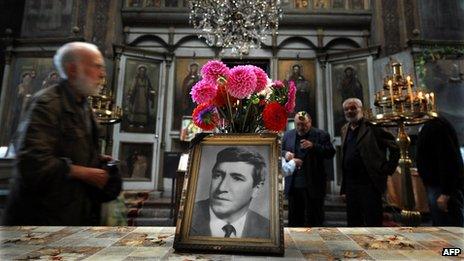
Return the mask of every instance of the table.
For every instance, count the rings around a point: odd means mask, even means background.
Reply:
[[[173,246],[175,227],[0,227],[0,260],[23,259],[88,260],[238,260],[300,260],[311,259],[323,260],[346,259],[350,258],[368,260],[376,259],[403,260],[413,259],[428,260],[439,260],[454,259],[447,257],[441,257],[443,247],[458,247],[464,250],[464,228],[450,227],[446,228],[430,227],[348,228],[285,228],[285,242],[286,248],[285,257],[268,257],[212,254],[196,254],[174,253]],[[464,258],[462,254],[455,260]]]

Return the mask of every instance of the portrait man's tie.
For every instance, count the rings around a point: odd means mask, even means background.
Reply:
[[[225,236],[223,237],[229,238],[233,232],[235,236],[236,235],[236,231],[234,227],[230,224],[226,224],[228,225],[223,226],[222,229],[225,233]]]

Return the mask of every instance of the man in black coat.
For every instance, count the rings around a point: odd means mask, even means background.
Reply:
[[[324,160],[332,158],[335,154],[335,150],[331,142],[329,134],[322,130],[312,127],[311,116],[306,112],[302,111],[295,114],[295,123],[296,129],[288,131],[284,134],[282,142],[282,156],[288,161],[294,158],[302,160],[302,164],[296,168],[293,174],[285,178],[285,192],[288,197],[288,202],[289,206],[288,213],[288,226],[292,227],[315,226],[322,226],[324,221],[324,202],[326,191],[326,185],[327,177],[324,164]]]
[[[416,156],[418,172],[426,188],[432,220],[434,226],[464,226],[463,207],[464,201],[463,197],[464,189],[464,171],[463,160],[460,151],[459,143],[456,132],[451,123],[443,117],[438,117],[424,124],[419,133],[417,143],[417,152]]]
[[[362,102],[356,98],[349,98],[343,102],[343,107],[346,119],[348,123],[344,125],[341,132],[342,138],[342,176],[341,195],[346,198],[347,208],[347,223],[349,227],[368,226],[382,226],[383,209],[382,204],[382,197],[386,189],[387,177],[393,174],[397,166],[400,155],[399,150],[393,135],[382,128],[373,125],[364,119],[362,111]]]
[[[241,147],[229,147],[220,151],[217,155],[217,159],[212,171],[212,178],[209,191],[210,196],[208,199],[196,202],[193,211],[191,228],[190,233],[191,236],[200,236],[248,238],[270,238],[270,220],[254,211],[249,208],[252,201],[258,194],[264,184],[266,165],[264,159],[260,154]]]
[[[100,225],[101,203],[116,198],[121,190],[121,179],[118,174],[103,167],[112,157],[99,155],[97,126],[86,100],[87,96],[98,94],[101,81],[106,76],[103,57],[95,45],[81,42],[73,42],[60,47],[54,58],[55,65],[64,80],[58,84],[42,90],[35,95],[24,119],[18,129],[18,138],[16,146],[17,156],[16,171],[4,218],[4,225],[54,225],[58,226],[71,225]]]

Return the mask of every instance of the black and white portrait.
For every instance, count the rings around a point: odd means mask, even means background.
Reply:
[[[234,135],[210,134],[197,143],[190,152],[187,171],[182,192],[183,197],[180,202],[176,234],[173,247],[177,250],[183,251],[198,250],[206,250],[223,253],[227,252],[250,253],[283,254],[284,249],[283,238],[283,223],[281,217],[283,207],[282,180],[279,176],[280,166],[279,158],[280,150],[277,134],[240,134]]]
[[[255,146],[204,146],[202,150],[202,164],[200,168],[190,232],[190,236],[205,236],[233,238],[270,238],[269,202],[269,174],[268,170],[269,160],[269,152],[265,147]]]

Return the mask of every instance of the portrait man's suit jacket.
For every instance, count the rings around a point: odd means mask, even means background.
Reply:
[[[210,214],[209,210],[210,206],[209,198],[205,200],[196,202],[193,210],[191,230],[190,231],[190,236],[211,236],[210,223]],[[241,238],[270,238],[270,221],[266,218],[255,212],[249,209],[242,234]]]
[[[303,159],[303,167],[305,175],[306,185],[310,196],[319,198],[325,196],[326,192],[326,182],[327,176],[325,168],[325,159],[330,159],[334,156],[336,152],[330,139],[330,135],[326,132],[317,128],[311,127],[309,131],[308,138],[314,145],[314,147],[308,151]],[[285,133],[282,140],[282,157],[285,157],[286,152],[295,152],[295,142],[297,133],[295,129],[293,129],[286,132]],[[290,187],[293,179],[292,175],[285,177],[285,194],[289,194]]]
[[[399,148],[392,134],[384,129],[373,125],[366,120],[362,119],[359,126],[358,136],[356,142],[356,146],[360,153],[363,163],[370,178],[380,193],[384,193],[386,189],[387,177],[393,174],[397,166],[400,155]],[[342,141],[342,157],[341,162],[343,162],[345,154],[343,155],[345,141],[349,124],[348,123],[343,126],[341,131]],[[345,194],[346,181],[343,174],[342,176],[341,194]]]

